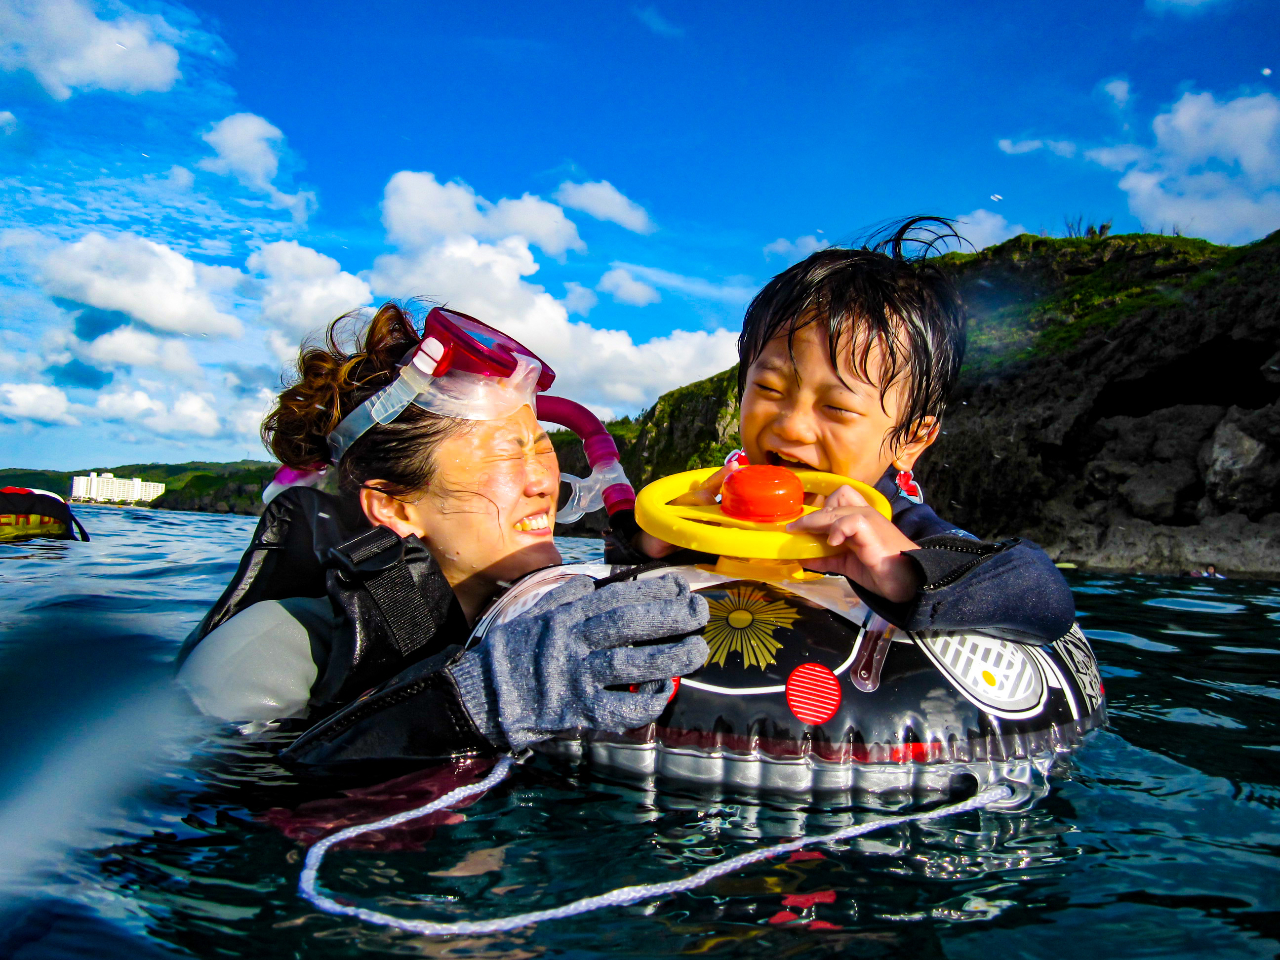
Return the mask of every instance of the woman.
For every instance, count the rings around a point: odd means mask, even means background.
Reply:
[[[556,575],[560,557],[551,537],[560,476],[554,450],[534,414],[535,395],[549,386],[555,374],[525,347],[465,315],[433,308],[419,332],[408,310],[388,302],[371,319],[359,349],[346,350],[338,339],[345,317],[331,325],[325,345],[303,348],[296,381],[284,391],[263,425],[264,438],[295,485],[273,498],[232,583],[183,648],[179,678],[203,712],[231,721],[291,720],[310,729],[281,755],[298,766],[327,772],[373,761],[424,761],[524,747],[562,730],[583,727],[622,731],[656,719],[673,689],[671,680],[702,665],[707,648],[699,636],[658,644],[647,642],[698,631],[707,621],[707,605],[677,575],[597,586],[589,577]],[[530,609],[487,617],[481,639],[467,647],[473,628],[509,583],[541,569],[546,588]],[[336,499],[310,488],[326,464],[336,466],[340,494]]]

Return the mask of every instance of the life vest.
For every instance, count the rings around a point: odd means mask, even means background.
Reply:
[[[184,643],[176,660],[179,669],[204,637],[256,602],[303,597],[328,597],[333,607],[334,626],[329,647],[320,653],[319,674],[312,688],[308,722],[317,721],[408,666],[466,638],[467,622],[454,594],[425,546],[414,537],[403,540],[385,527],[371,527],[357,503],[306,487],[291,487],[275,497],[267,507],[229,585]]]

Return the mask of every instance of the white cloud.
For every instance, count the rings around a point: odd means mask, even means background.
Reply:
[[[143,390],[122,390],[99,394],[96,400],[94,409],[102,419],[132,422],[140,420],[144,415],[164,413],[165,409],[163,404],[155,400]]]
[[[524,237],[550,255],[563,260],[567,251],[585,252],[586,245],[579,236],[576,225],[567,219],[562,208],[527,192],[519,199],[502,198],[487,212],[483,233],[494,238],[515,235]]]
[[[264,276],[261,310],[262,319],[297,336],[313,333],[341,315],[369,303],[372,295],[367,283],[354,275],[342,271],[338,261],[294,241],[281,241],[266,245],[251,255],[247,262],[248,269]]]
[[[998,148],[1006,154],[1015,155],[1036,151],[1043,147],[1043,141],[1039,140],[1027,140],[1015,141],[1006,138],[998,141]]]
[[[402,171],[391,178],[384,193],[383,214],[388,234],[400,249],[377,257],[364,278],[378,297],[429,296],[495,325],[534,350],[558,372],[555,391],[606,413],[646,406],[664,391],[723,370],[736,360],[736,331],[675,331],[639,344],[626,331],[595,328],[586,322],[570,320],[569,309],[584,310],[593,294],[576,284],[566,284],[566,298],[560,301],[530,279],[539,270],[527,231],[500,236],[499,224],[515,229],[490,215],[499,206],[480,199],[467,185],[457,182],[439,184],[431,174]],[[724,302],[730,289],[736,302],[741,290],[653,270],[669,283]],[[268,336],[268,342],[286,362],[296,356],[296,348]],[[613,263],[614,271],[651,270]]]
[[[998,141],[998,148],[1006,154],[1015,155],[1033,152],[1042,149],[1047,149],[1059,156],[1070,157],[1075,154],[1077,147],[1073,142],[1068,141],[1033,139],[1029,140],[1014,141],[1006,138]]]
[[[171,409],[166,413],[158,413],[143,420],[144,425],[159,433],[170,434],[192,434],[204,437],[214,437],[222,430],[219,418],[206,397],[193,393],[183,393],[174,403]]]
[[[1101,89],[1113,102],[1117,108],[1123,109],[1127,104],[1131,96],[1131,87],[1127,80],[1117,77],[1102,84]]]
[[[0,416],[14,420],[24,420],[47,424],[77,425],[78,421],[70,414],[70,403],[65,393],[59,388],[37,383],[2,383],[0,387]]]
[[[755,295],[757,287],[736,281],[719,284],[696,277],[690,277],[657,268],[619,262],[615,262],[612,266],[619,268],[655,287],[680,293],[698,299],[714,301],[736,306],[745,305]]]
[[[1221,0],[1146,0],[1146,7],[1150,10],[1161,12],[1168,10],[1184,13],[1198,12]]]
[[[142,426],[156,433],[169,436],[193,435],[206,438],[216,437],[222,430],[222,425],[208,398],[192,392],[185,392],[169,407],[140,390],[101,395],[94,410],[104,419],[122,421]]]
[[[421,247],[443,239],[471,236],[483,239],[503,239],[517,235],[552,256],[562,258],[568,250],[585,251],[586,247],[573,223],[566,218],[561,207],[527,193],[518,200],[502,199],[495,204],[478,195],[468,184],[457,181],[440,184],[431,172],[400,171],[391,178],[385,190],[383,206],[383,221],[391,240],[402,247]]]
[[[736,359],[736,331],[677,331],[638,345],[626,331],[597,329],[584,322],[570,321],[565,304],[526,279],[539,269],[525,239],[511,236],[494,243],[484,243],[471,236],[457,236],[377,258],[368,280],[378,295],[404,297],[423,292],[500,328],[538,352],[558,373],[555,391],[605,411],[624,407],[633,410],[652,402],[661,392],[725,369]]]
[[[673,23],[660,14],[653,6],[648,7],[635,8],[632,13],[650,30],[657,35],[674,39],[684,38],[685,34],[685,29]]]
[[[657,229],[645,209],[628,198],[607,181],[576,183],[566,181],[559,186],[554,198],[565,206],[585,212],[597,219],[616,223],[636,233],[649,234]]]
[[[0,40],[0,70],[28,70],[54,99],[67,100],[75,90],[98,89],[135,94],[148,91],[167,92],[179,78],[178,52],[170,42],[179,36],[159,15],[141,15],[118,3],[119,16],[109,20],[100,20],[88,4],[79,0],[0,0],[0,23],[4,26]]]
[[[1148,153],[1145,149],[1131,144],[1108,147],[1101,147],[1088,150],[1084,153],[1085,158],[1109,169],[1117,171],[1122,171],[1147,157]]]
[[[229,413],[227,419],[227,428],[233,435],[243,438],[258,438],[263,421],[277,399],[276,394],[264,388],[259,390],[254,396],[246,398],[235,405]]]
[[[825,239],[820,239],[813,235],[797,237],[794,241],[780,238],[766,245],[763,249],[765,256],[780,256],[789,260],[798,261],[819,250],[824,249],[830,245]]]
[[[570,281],[565,283],[566,293],[562,301],[568,313],[585,316],[598,304],[598,298],[592,290],[578,283]]]
[[[977,250],[981,250],[1027,231],[1022,224],[1009,224],[1005,217],[997,213],[980,208],[957,218],[958,232]]]
[[[260,116],[250,113],[239,113],[224,118],[200,136],[215,150],[216,156],[199,162],[201,168],[217,174],[233,177],[244,186],[267,197],[272,208],[289,210],[295,222],[304,223],[310,210],[315,206],[315,194],[308,191],[300,191],[294,194],[283,193],[274,183],[278,170],[284,135],[279,129]]]
[[[155,181],[177,192],[185,192],[191,189],[194,183],[194,174],[188,169],[179,165],[175,165],[163,176]]]
[[[10,111],[4,110],[0,112],[0,132],[9,133],[16,129],[17,125],[17,121],[16,116]]]
[[[122,365],[158,368],[176,373],[195,373],[198,368],[185,343],[179,341],[164,339],[130,326],[124,326],[111,331],[79,347],[76,352],[86,359],[99,366],[113,367]]]
[[[268,330],[265,339],[267,348],[282,365],[286,365],[292,368],[298,361],[301,346],[297,340],[287,337],[278,330]]]
[[[648,284],[634,278],[628,270],[620,267],[614,267],[604,274],[597,286],[599,290],[611,294],[616,301],[633,306],[645,306],[657,302],[661,299],[658,291]]]
[[[1280,101],[1270,92],[1219,102],[1212,93],[1187,93],[1153,120],[1154,145],[1149,148],[1130,143],[1087,151],[1087,159],[1123,174],[1118,185],[1128,194],[1130,209],[1149,230],[1177,227],[1186,232],[1224,243],[1246,242],[1280,228]]]
[[[241,276],[235,269],[197,264],[168,247],[127,233],[111,238],[95,232],[56,250],[44,260],[45,286],[49,293],[105,310],[121,311],[158,330],[197,335],[238,337],[243,331],[239,320],[216,307],[210,293],[234,284]]]

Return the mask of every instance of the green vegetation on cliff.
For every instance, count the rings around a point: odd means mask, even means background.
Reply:
[[[272,465],[262,461],[243,460],[234,462],[223,463],[196,461],[177,464],[129,464],[112,467],[89,467],[81,470],[69,471],[34,470],[18,468],[0,469],[0,486],[11,485],[45,489],[65,497],[69,496],[72,476],[86,475],[90,472],[111,473],[116,477],[128,479],[137,477],[145,481],[166,483],[166,494],[184,485],[197,476],[227,477],[243,471],[255,471]]]
[[[691,469],[721,464],[729,453],[741,446],[738,431],[737,366],[723,372],[664,394],[638,419],[635,439],[622,454],[622,464],[637,489],[656,478]]]
[[[1010,363],[1066,352],[1091,333],[1105,333],[1119,323],[1146,310],[1155,313],[1183,302],[1188,292],[1211,282],[1217,268],[1236,258],[1238,250],[1187,237],[1135,234],[1090,238],[1049,238],[1023,234],[974,254],[951,253],[939,259],[957,283],[971,315],[965,373],[967,378],[980,377]]]
[[[183,484],[169,488],[150,505],[156,508],[163,509],[260,515],[264,507],[261,498],[262,491],[271,480],[278,467],[275,463],[256,461],[242,461],[235,464],[219,464],[211,466],[230,468],[215,473],[201,472],[189,475]]]

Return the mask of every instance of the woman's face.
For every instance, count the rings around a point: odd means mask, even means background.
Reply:
[[[552,537],[559,484],[558,462],[552,444],[528,405],[504,420],[473,422],[438,446],[434,455],[435,476],[429,490],[419,499],[405,505],[408,520],[431,551],[454,589],[489,591],[500,581],[510,582],[531,571],[562,562]]]

